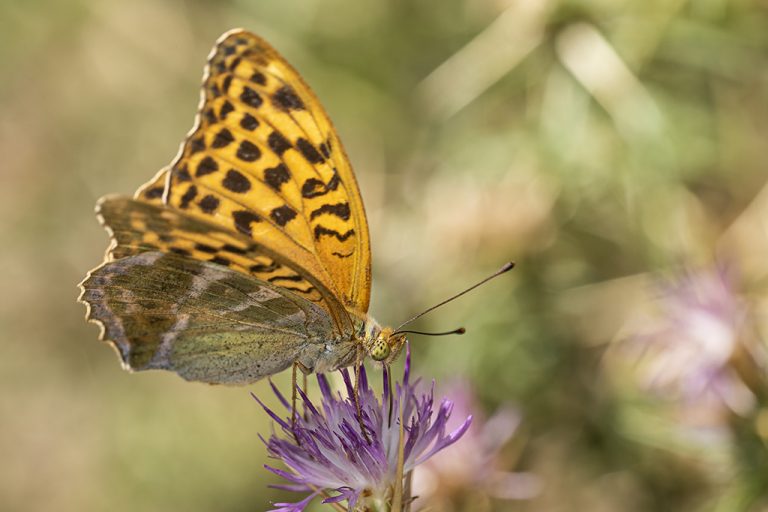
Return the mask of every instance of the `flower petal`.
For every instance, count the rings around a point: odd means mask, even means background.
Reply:
[[[293,503],[276,503],[272,504],[280,508],[275,508],[268,511],[269,512],[302,512],[306,507],[319,493],[319,491],[315,491],[303,500],[299,502]]]
[[[291,430],[289,424],[285,422],[270,409],[258,398],[255,394],[251,393],[251,396],[258,402],[268,415],[285,429]]]

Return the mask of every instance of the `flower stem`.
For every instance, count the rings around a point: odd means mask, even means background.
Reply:
[[[391,511],[392,512],[401,512],[402,510],[403,497],[404,459],[404,426],[402,406],[402,401],[399,401],[399,410],[398,414],[399,422],[399,434],[397,464]]]

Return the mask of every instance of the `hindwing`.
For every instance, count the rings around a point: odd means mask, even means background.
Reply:
[[[306,361],[311,366],[329,346],[338,351],[340,360],[355,349],[334,335],[334,327],[327,313],[312,302],[284,289],[218,265],[158,251],[148,251],[106,262],[90,273],[83,283],[81,299],[88,304],[88,318],[102,325],[102,337],[114,345],[125,366],[133,370],[162,369],[174,371],[186,379],[214,383],[239,384],[251,382],[283,370],[296,361]]]

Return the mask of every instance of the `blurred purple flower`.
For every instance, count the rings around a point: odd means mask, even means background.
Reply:
[[[298,390],[306,408],[306,418],[297,414],[295,428],[291,427],[291,405],[273,384],[272,389],[289,414],[284,420],[254,396],[264,409],[281,428],[283,437],[274,432],[266,443],[270,456],[280,459],[290,471],[264,466],[292,483],[274,487],[311,494],[298,503],[277,503],[273,512],[301,512],[316,495],[337,491],[337,495],[325,499],[322,503],[336,503],[347,500],[349,511],[368,502],[380,506],[389,499],[397,476],[397,461],[400,438],[398,413],[402,404],[404,440],[404,474],[455,442],[465,433],[471,422],[471,416],[465,417],[455,429],[447,429],[454,403],[446,399],[441,400],[438,409],[434,410],[433,384],[429,390],[419,391],[419,380],[410,383],[410,351],[408,347],[402,383],[395,383],[390,422],[389,371],[384,370],[382,400],[378,399],[368,384],[365,370],[361,369],[358,393],[365,428],[370,439],[370,444],[361,432],[354,400],[354,386],[347,369],[340,370],[346,389],[346,398],[332,391],[325,375],[317,375],[322,398],[320,408],[316,407],[302,391]]]
[[[452,509],[448,502],[459,502],[468,498],[475,493],[499,499],[531,499],[541,492],[541,481],[537,476],[526,472],[510,472],[502,470],[515,462],[503,460],[500,451],[514,436],[520,424],[521,418],[519,412],[510,406],[504,407],[487,419],[478,416],[477,412],[480,408],[476,402],[469,383],[461,381],[450,386],[444,394],[454,402],[454,417],[459,418],[474,410],[473,423],[459,444],[449,452],[439,453],[417,469],[414,474],[414,494],[428,502],[437,510]],[[453,417],[448,423],[448,429],[455,428]]]
[[[644,331],[632,338],[632,344],[641,348],[643,352],[645,383],[648,388],[666,391],[676,389],[680,397],[689,402],[713,401],[727,406],[735,412],[744,413],[754,406],[754,397],[738,376],[730,363],[737,350],[748,348],[744,337],[748,331],[749,310],[745,300],[734,289],[731,277],[724,268],[711,270],[689,271],[674,280],[661,284],[662,294],[657,303],[658,314],[647,323]]]

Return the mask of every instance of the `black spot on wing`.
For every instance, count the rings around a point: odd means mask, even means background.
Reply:
[[[247,192],[251,187],[250,181],[240,172],[234,169],[230,169],[223,180],[222,185],[232,192],[241,193]]]
[[[314,231],[315,239],[319,240],[321,236],[332,236],[336,238],[340,241],[345,241],[354,234],[354,229],[351,229],[342,234],[335,230],[329,229],[319,225],[314,227]]]
[[[233,135],[227,128],[223,128],[222,130],[218,132],[213,141],[211,145],[212,148],[221,148],[225,147],[231,143],[235,140]]]
[[[222,252],[223,251],[228,252],[234,254],[242,255],[246,255],[248,252],[248,250],[230,244],[226,244],[221,247]]]
[[[343,259],[343,258],[347,258],[353,255],[355,251],[353,250],[348,253],[340,253],[335,251],[331,253],[333,254],[333,255]]]
[[[261,152],[258,146],[247,140],[243,140],[240,144],[237,151],[237,157],[241,160],[248,162],[253,162],[261,157]]]
[[[284,281],[298,282],[303,281],[303,278],[299,275],[292,275],[288,276],[274,276],[267,279],[267,281],[271,282]]]
[[[278,155],[282,155],[286,151],[292,147],[290,143],[280,132],[274,131],[268,136],[268,144],[270,148]]]
[[[257,119],[251,115],[247,113],[245,113],[242,118],[240,122],[240,126],[244,129],[251,131],[255,130],[259,125],[259,123]]]
[[[162,197],[164,191],[164,187],[154,187],[149,189],[144,192],[144,196],[149,199],[156,199]]]
[[[266,85],[266,76],[260,72],[259,71],[255,71],[252,75],[250,79],[251,81],[260,85]]]
[[[326,160],[311,143],[307,140],[303,138],[299,138],[296,142],[296,147],[307,160],[311,163],[316,164],[322,163]]]
[[[240,96],[240,100],[247,105],[254,108],[258,108],[263,104],[263,100],[259,94],[254,90],[247,86],[244,86]]]
[[[182,182],[191,181],[191,177],[189,173],[188,167],[186,162],[179,167],[174,169],[175,176],[178,182]]]
[[[204,139],[201,135],[200,137],[196,137],[190,140],[189,145],[188,144],[189,150],[187,154],[192,155],[199,152],[204,150],[206,148]]]
[[[233,111],[234,111],[234,107],[233,106],[229,101],[225,101],[222,105],[220,109],[220,113],[219,115],[222,120],[226,119],[227,115]]]
[[[334,167],[334,171],[333,169],[334,174],[332,177],[329,181],[326,187],[329,190],[335,190],[337,189],[340,182],[340,178],[336,169]]]
[[[216,115],[212,108],[208,108],[204,111],[203,115],[210,125],[211,124],[216,123],[217,119]]]
[[[286,205],[276,208],[271,211],[270,216],[280,227],[284,226],[298,215],[296,213],[293,209]]]
[[[328,192],[325,185],[321,180],[314,178],[308,178],[304,183],[302,187],[302,196],[306,198],[311,198],[323,195]]]
[[[350,217],[350,209],[348,203],[338,203],[336,204],[325,204],[311,212],[310,219],[313,219],[321,215],[326,214],[334,215],[344,220],[348,220]]]
[[[278,192],[281,188],[282,184],[287,183],[291,178],[290,172],[286,166],[281,163],[274,167],[265,170],[264,175],[265,182],[273,189]]]
[[[263,264],[255,264],[249,267],[249,270],[256,273],[265,273],[272,272],[282,267],[282,265],[274,261],[267,265]]]
[[[284,111],[297,110],[301,110],[305,109],[305,106],[301,99],[290,85],[285,85],[273,93],[272,98],[273,103],[280,109]]]
[[[214,212],[218,207],[220,202],[219,199],[214,196],[209,194],[202,198],[198,204],[201,210],[205,213],[209,214]]]
[[[256,214],[250,211],[244,210],[232,212],[233,217],[235,226],[237,230],[249,236],[252,234],[251,229],[251,223],[261,221],[261,218]]]
[[[195,250],[206,253],[213,254],[217,253],[218,249],[212,246],[202,243],[196,243],[194,247]]]
[[[223,257],[217,255],[210,259],[209,262],[217,264],[224,266],[229,266],[231,263],[231,261]]]
[[[181,197],[179,207],[183,209],[186,209],[191,201],[196,197],[197,193],[197,189],[195,185],[191,185]]]
[[[336,190],[340,182],[338,174],[334,168],[334,174],[327,184],[316,178],[310,178],[306,180],[302,186],[302,196],[305,198],[312,198],[324,195],[333,190]]]
[[[228,92],[229,88],[231,85],[233,77],[232,75],[226,75],[222,82],[222,89],[225,94]]]
[[[314,291],[316,289],[312,286],[307,287],[309,288],[303,289],[297,287],[284,285],[280,285],[280,287],[286,290],[292,291],[305,294],[308,294]],[[312,300],[316,302],[318,302],[317,300],[311,299]]]
[[[201,160],[197,166],[196,175],[198,177],[204,176],[212,173],[218,171],[219,168],[217,163],[211,156],[207,156]]]

